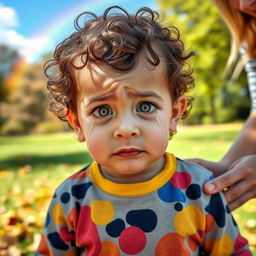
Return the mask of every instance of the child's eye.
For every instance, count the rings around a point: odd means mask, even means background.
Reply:
[[[113,114],[113,113],[110,106],[106,105],[102,105],[97,107],[96,107],[93,112],[93,113],[96,117],[101,118],[107,117]]]
[[[150,102],[140,102],[137,106],[136,111],[142,113],[149,113],[153,112],[156,108],[156,106]]]

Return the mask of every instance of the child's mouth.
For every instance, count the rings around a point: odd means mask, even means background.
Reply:
[[[135,157],[141,154],[144,151],[134,148],[124,148],[119,150],[115,153],[114,154],[115,156],[128,158],[131,157]]]

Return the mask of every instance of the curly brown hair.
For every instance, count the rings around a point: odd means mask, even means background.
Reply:
[[[67,115],[70,111],[77,115],[76,96],[78,91],[74,75],[74,70],[82,69],[90,62],[100,62],[108,65],[118,72],[127,72],[136,66],[139,53],[145,50],[149,53],[147,59],[152,66],[156,66],[161,62],[157,52],[153,49],[153,45],[157,47],[162,53],[166,62],[167,68],[168,85],[170,88],[170,93],[173,100],[193,89],[194,85],[194,80],[192,76],[192,70],[186,61],[194,53],[184,54],[184,45],[180,38],[180,34],[177,28],[173,26],[165,27],[160,24],[160,14],[146,7],[140,8],[135,15],[128,14],[126,10],[118,6],[113,6],[105,10],[102,16],[97,17],[94,13],[88,12],[83,12],[75,19],[74,26],[77,30],[63,41],[58,44],[54,52],[54,58],[46,62],[44,68],[45,73],[48,79],[47,88],[52,96],[52,100],[50,104],[50,111],[54,112],[60,119],[65,120]],[[183,115],[183,119],[186,117],[191,106],[192,97],[188,97],[188,104],[186,110]],[[75,65],[80,57],[80,66]],[[113,9],[120,10],[113,14]]]

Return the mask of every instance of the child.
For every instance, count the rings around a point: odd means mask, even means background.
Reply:
[[[53,97],[52,109],[61,119],[65,110],[67,119],[74,130],[80,142],[86,141],[88,150],[95,161],[63,182],[58,188],[51,202],[42,238],[36,255],[79,255],[98,256],[135,255],[156,256],[173,255],[177,256],[194,255],[251,255],[245,239],[241,237],[235,222],[221,194],[207,195],[202,193],[202,185],[211,178],[211,173],[195,164],[176,159],[173,154],[165,153],[170,135],[175,134],[178,121],[186,116],[191,102],[185,95],[193,86],[192,72],[185,61],[193,54],[184,55],[184,48],[177,29],[173,27],[164,28],[158,23],[159,15],[148,8],[141,8],[134,16],[119,7],[111,7],[100,17],[90,13],[83,13],[76,19],[75,26],[79,30],[57,46],[53,60],[46,65],[45,69],[58,66],[58,74],[49,76],[48,88]],[[78,21],[83,17],[87,18],[81,27]]]

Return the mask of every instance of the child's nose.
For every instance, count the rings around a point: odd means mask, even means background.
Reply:
[[[139,134],[139,130],[137,128],[133,128],[131,129],[119,129],[115,130],[114,135],[115,138],[120,139],[124,138],[137,137]]]
[[[134,137],[139,136],[139,130],[136,126],[131,118],[123,118],[120,122],[117,128],[114,132],[114,137],[118,139]]]

